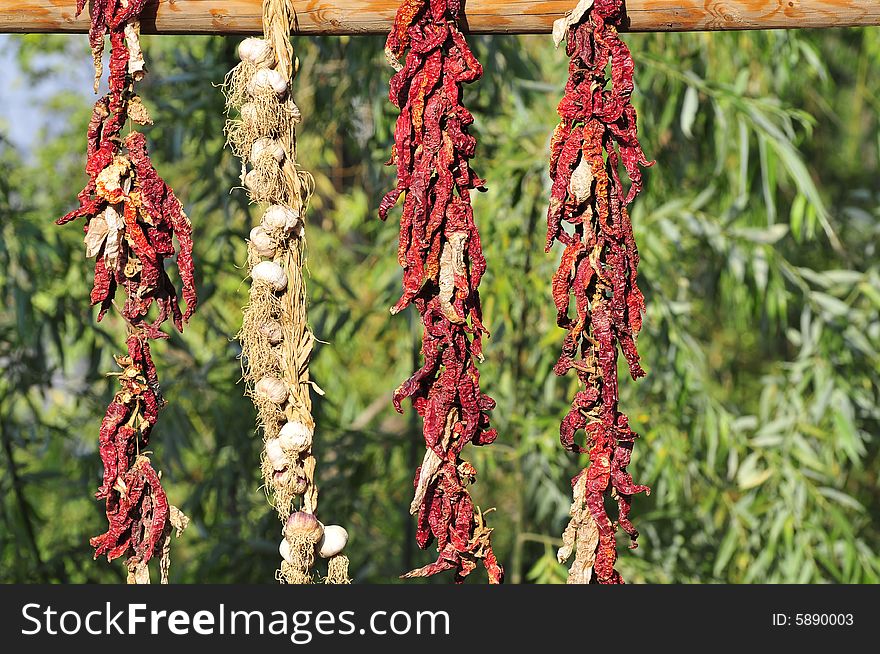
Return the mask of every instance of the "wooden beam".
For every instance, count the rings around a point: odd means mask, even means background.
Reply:
[[[880,0],[627,0],[630,32],[803,28],[815,28],[880,25]],[[260,31],[261,0],[150,0],[142,18],[142,28],[145,33],[178,34],[254,34]],[[294,0],[298,18],[298,34],[384,34],[389,31],[399,0]],[[574,7],[576,0],[466,0],[467,29],[472,33],[549,33],[553,21]],[[87,17],[74,18],[75,0],[6,0],[0,7],[0,33],[80,33],[88,31]]]

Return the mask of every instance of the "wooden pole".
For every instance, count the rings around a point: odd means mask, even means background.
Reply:
[[[631,32],[840,27],[880,25],[880,0],[626,0]],[[169,34],[256,34],[261,32],[261,0],[150,0],[141,20],[143,32]],[[298,21],[297,34],[386,34],[400,0],[294,0]],[[467,29],[472,33],[549,33],[553,21],[575,7],[576,0],[466,0]],[[74,18],[76,0],[5,0],[0,7],[0,33],[80,33],[88,31],[87,17]]]

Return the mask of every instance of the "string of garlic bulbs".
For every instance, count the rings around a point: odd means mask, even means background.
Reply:
[[[324,394],[309,378],[309,361],[315,338],[307,326],[307,301],[302,269],[305,252],[304,217],[314,185],[312,176],[297,166],[294,126],[302,120],[289,88],[297,66],[289,38],[295,16],[290,0],[263,0],[263,38],[247,38],[237,47],[241,62],[228,74],[224,87],[228,113],[239,116],[226,122],[227,145],[242,162],[241,180],[252,202],[267,205],[258,224],[251,230],[248,242],[248,268],[252,283],[240,333],[243,378],[255,407],[263,437],[262,472],[268,495],[285,527],[279,549],[282,559],[276,578],[283,583],[303,584],[312,583],[316,555],[329,561],[326,583],[349,583],[347,558],[341,553],[348,539],[347,531],[338,525],[324,526],[317,518],[318,491],[314,478],[316,463],[312,450],[315,424],[311,414],[310,390]]]

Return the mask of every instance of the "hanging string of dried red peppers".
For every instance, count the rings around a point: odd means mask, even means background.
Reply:
[[[424,365],[394,392],[394,407],[402,413],[401,402],[408,397],[424,421],[425,457],[416,474],[412,513],[418,512],[417,543],[424,549],[437,539],[438,561],[403,575],[416,578],[454,569],[456,582],[461,582],[482,561],[491,583],[501,583],[504,574],[491,548],[491,532],[479,507],[474,506],[466,486],[475,481],[476,470],[459,456],[466,444],[485,445],[495,441],[496,431],[490,428],[488,414],[495,402],[480,390],[475,360],[482,360],[483,328],[478,286],[486,267],[470,202],[470,189],[482,189],[484,183],[468,166],[477,142],[467,131],[474,118],[461,103],[462,84],[478,80],[483,69],[471,52],[457,25],[463,9],[460,0],[403,0],[386,44],[386,55],[397,72],[391,79],[389,98],[401,111],[395,127],[395,142],[391,162],[397,165],[398,185],[381,201],[379,213],[382,220],[403,195],[398,258],[403,270],[403,295],[391,310],[394,315],[414,303],[422,318]]]
[[[573,13],[554,24],[554,39],[557,44],[565,37],[570,60],[569,77],[558,111],[561,118],[551,140],[550,176],[553,182],[548,213],[547,252],[556,240],[565,247],[552,287],[558,325],[568,331],[555,371],[560,376],[574,369],[584,389],[577,392],[560,430],[562,445],[574,452],[589,452],[590,465],[573,480],[574,494],[570,521],[563,536],[564,543],[558,554],[561,563],[577,550],[569,575],[568,583],[623,583],[615,568],[617,527],[623,527],[635,548],[638,532],[628,518],[632,495],[650,490],[634,483],[627,469],[637,434],[630,429],[626,416],[618,410],[617,346],[626,358],[633,380],[644,375],[634,341],[641,327],[644,299],[636,284],[639,258],[626,205],[641,191],[641,166],[649,166],[637,139],[636,113],[629,100],[633,89],[633,61],[614,25],[624,18],[623,0],[582,0]],[[625,196],[618,169],[621,161],[631,181],[629,192]],[[605,499],[615,499],[619,511],[615,522],[606,513]],[[574,442],[579,429],[586,431],[586,449]],[[571,297],[575,302],[576,316],[570,316]],[[605,73],[610,63],[610,80]],[[563,221],[572,227],[564,231]]]
[[[57,221],[59,225],[85,217],[86,256],[96,258],[92,305],[100,304],[99,322],[114,303],[117,288],[123,288],[126,300],[120,311],[128,326],[127,355],[116,358],[120,386],[101,424],[99,447],[104,468],[103,479],[95,497],[105,499],[109,531],[90,540],[96,557],[106,555],[109,561],[125,555],[129,583],[150,583],[148,561],[159,555],[161,582],[168,583],[170,533],[176,528],[178,536],[189,520],[169,502],[145,450],[160,410],[164,405],[148,340],[168,337],[159,329],[169,317],[180,332],[196,306],[190,222],[176,197],[151,165],[143,135],[134,131],[122,138],[122,128],[128,119],[145,126],[152,122],[132,87],[144,76],[144,63],[139,44],[139,17],[146,0],[94,0],[89,35],[95,62],[95,90],[101,77],[101,59],[106,34],[110,36],[109,92],[95,104],[87,135],[87,185],[78,196],[80,206]],[[182,313],[174,285],[165,270],[165,261],[175,255],[174,237],[178,242],[177,262],[186,309]],[[83,11],[86,0],[77,0],[77,15]],[[154,318],[148,317],[155,304]]]

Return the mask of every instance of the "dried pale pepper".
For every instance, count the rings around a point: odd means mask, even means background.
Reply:
[[[625,16],[623,0],[583,0],[573,12],[553,26],[557,46],[564,36],[570,61],[568,82],[558,110],[561,120],[551,139],[550,175],[552,184],[548,215],[547,252],[556,240],[565,247],[552,286],[558,325],[568,331],[554,372],[561,376],[574,369],[583,388],[577,392],[560,429],[561,442],[570,451],[589,454],[589,466],[573,479],[574,501],[558,559],[563,563],[576,547],[577,554],[569,575],[569,583],[624,583],[615,568],[617,527],[623,527],[634,549],[639,534],[629,519],[632,495],[651,490],[635,483],[627,471],[636,435],[629,426],[627,418],[618,408],[617,347],[626,359],[633,380],[644,375],[634,341],[641,327],[644,300],[636,281],[639,258],[626,206],[641,190],[641,166],[648,166],[637,137],[636,113],[630,101],[633,85],[633,60],[615,27]],[[617,502],[617,520],[613,522],[606,510],[606,498]],[[619,172],[621,162],[631,182],[625,195]],[[586,434],[586,448],[579,445],[574,437],[582,429]]]
[[[403,295],[391,310],[394,315],[414,303],[424,324],[422,353],[425,364],[394,392],[393,404],[402,413],[401,402],[408,397],[424,422],[423,433],[427,451],[414,479],[415,495],[410,510],[418,513],[417,542],[423,550],[436,540],[439,558],[433,563],[403,575],[416,578],[454,569],[456,582],[461,582],[482,561],[491,583],[500,583],[504,575],[491,547],[491,532],[480,509],[473,504],[467,486],[475,481],[476,469],[460,456],[466,444],[485,445],[495,441],[496,431],[490,427],[488,413],[496,403],[480,390],[476,361],[482,361],[483,325],[478,287],[486,266],[470,201],[471,189],[483,190],[484,182],[470,169],[469,160],[474,156],[476,141],[467,131],[474,118],[461,103],[462,86],[480,78],[483,70],[458,29],[463,10],[461,0],[403,0],[386,43],[386,56],[397,72],[391,79],[389,98],[399,110],[391,162],[397,166],[397,186],[381,200],[379,211],[382,220],[403,195],[398,258],[403,270]]]
[[[96,557],[106,555],[109,561],[125,555],[129,583],[149,583],[148,562],[155,556],[160,556],[160,578],[166,583],[169,562],[168,553],[171,531],[184,529],[189,519],[169,503],[159,477],[144,450],[164,402],[148,340],[168,337],[159,328],[170,318],[180,332],[196,307],[191,225],[179,201],[154,169],[147,153],[145,136],[135,131],[123,137],[122,128],[128,119],[143,125],[152,123],[133,87],[144,75],[144,63],[139,44],[139,17],[146,0],[96,0],[92,5],[89,38],[95,60],[95,89],[101,77],[104,39],[110,35],[109,92],[96,102],[88,128],[86,172],[90,181],[78,196],[80,206],[57,221],[61,225],[84,217],[86,256],[96,258],[94,283],[90,298],[92,305],[100,305],[99,322],[114,303],[116,292],[121,286],[126,301],[119,311],[128,325],[127,355],[116,358],[120,388],[110,405],[100,428],[99,449],[104,469],[102,483],[95,496],[105,500],[109,529],[91,540]],[[185,308],[182,312],[175,286],[165,270],[165,261],[176,256]],[[77,16],[85,7],[85,0],[77,0]],[[176,238],[180,248],[176,250],[172,239]]]

